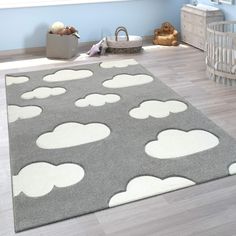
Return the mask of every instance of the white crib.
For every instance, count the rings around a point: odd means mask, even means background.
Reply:
[[[213,79],[214,81],[228,85],[236,85],[236,21],[224,21],[222,22],[215,22],[208,25],[207,30],[207,38],[206,51],[207,55],[206,57],[207,71],[210,79]]]

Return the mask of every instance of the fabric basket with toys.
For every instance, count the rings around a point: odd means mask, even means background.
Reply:
[[[47,35],[46,56],[49,58],[68,59],[69,59],[75,56],[78,52],[78,40],[80,37],[77,30],[72,26],[64,26],[64,24],[60,22],[55,22],[50,28],[49,33],[48,31]]]

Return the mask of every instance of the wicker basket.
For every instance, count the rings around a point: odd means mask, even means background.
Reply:
[[[122,26],[121,26],[117,28],[115,32],[115,36],[107,37],[106,39],[108,48],[107,51],[113,53],[137,53],[141,51],[143,43],[142,37],[138,36],[129,36],[128,32],[126,28]],[[119,36],[120,31],[121,32],[123,32],[127,35],[123,36]]]

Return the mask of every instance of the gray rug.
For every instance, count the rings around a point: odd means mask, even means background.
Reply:
[[[115,206],[223,177],[236,173],[236,149],[235,140],[228,135],[186,101],[157,79],[143,67],[139,65],[133,60],[125,61],[91,64],[62,69],[58,71],[54,69],[50,70],[10,75],[6,76],[10,147],[11,169],[12,175],[15,230],[20,231]]]

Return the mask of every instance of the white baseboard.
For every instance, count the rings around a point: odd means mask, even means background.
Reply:
[[[17,55],[22,55],[34,53],[45,51],[45,47],[33,47],[35,48],[30,48],[18,49],[8,50],[0,51],[0,57],[4,57]]]

